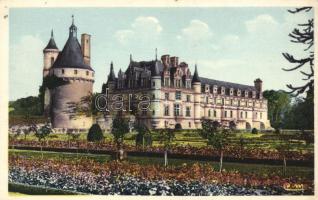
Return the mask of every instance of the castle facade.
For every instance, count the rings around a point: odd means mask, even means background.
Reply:
[[[186,62],[180,62],[178,57],[167,55],[163,55],[160,60],[156,58],[155,60],[137,62],[130,57],[129,65],[125,71],[119,70],[117,78],[114,71],[113,62],[111,64],[107,82],[103,86],[103,93],[107,93],[108,101],[108,105],[112,105],[119,100],[123,102],[123,111],[132,111],[132,105],[137,102],[135,114],[137,121],[144,124],[151,129],[171,128],[194,129],[201,128],[201,118],[209,119],[217,121],[226,126],[235,126],[239,129],[249,129],[256,128],[260,130],[264,130],[270,128],[270,123],[267,117],[267,100],[263,98],[262,91],[263,84],[262,80],[258,78],[254,81],[254,85],[246,85],[222,81],[206,78],[199,76],[198,68],[196,64],[193,76]],[[143,109],[140,103],[144,102],[149,101],[147,109]]]

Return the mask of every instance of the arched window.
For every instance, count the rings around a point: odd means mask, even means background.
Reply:
[[[54,62],[54,57],[51,57],[51,66],[53,66]]]

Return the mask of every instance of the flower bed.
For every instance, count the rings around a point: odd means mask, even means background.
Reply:
[[[166,169],[157,165],[139,165],[135,163],[111,161],[104,163],[100,163],[89,159],[71,160],[37,159],[20,156],[9,156],[9,182],[17,182],[23,184],[34,185],[84,193],[101,194],[145,195],[269,195],[292,194],[312,194],[313,182],[309,180],[302,180],[296,177],[292,178],[283,178],[278,176],[268,177],[262,177],[262,175],[250,174],[241,174],[237,172],[225,172],[221,173],[217,172],[209,165],[202,165],[198,164],[178,166],[179,167],[172,166]],[[302,184],[305,190],[303,191],[287,191],[283,189],[283,185],[288,184]]]

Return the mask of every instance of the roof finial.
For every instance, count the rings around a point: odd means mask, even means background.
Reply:
[[[157,62],[157,48],[155,48],[155,59]]]
[[[74,15],[72,13],[72,25],[74,25]]]
[[[53,28],[51,31],[51,38],[53,38],[54,37],[53,32]]]
[[[130,63],[132,60],[132,54],[130,54]]]

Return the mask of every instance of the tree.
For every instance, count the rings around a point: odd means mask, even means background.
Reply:
[[[296,28],[289,34],[290,39],[291,37],[291,42],[301,44],[305,46],[304,51],[308,53],[305,57],[301,58],[296,58],[292,55],[288,53],[283,53],[284,58],[289,62],[296,65],[296,66],[287,69],[283,68],[284,71],[293,71],[303,69],[299,72],[305,76],[304,80],[306,81],[306,84],[299,86],[293,86],[291,83],[286,86],[291,90],[289,91],[297,96],[298,95],[311,90],[313,93],[314,83],[314,53],[313,49],[314,39],[314,19],[312,18],[306,22],[301,24],[298,24]],[[304,7],[300,8],[297,8],[293,10],[288,10],[289,13],[296,14],[302,12],[310,12],[312,9],[312,7]],[[304,66],[308,66],[309,72],[304,70]]]
[[[160,130],[159,133],[159,141],[164,147],[164,166],[167,167],[168,165],[168,152],[171,147],[172,142],[175,137],[175,129],[171,129],[173,128],[166,127],[166,128]]]
[[[287,168],[287,164],[286,160],[288,157],[288,155],[292,147],[291,145],[291,141],[289,137],[289,136],[284,135],[284,133],[278,133],[277,135],[279,139],[279,143],[277,144],[276,149],[282,157],[283,163],[283,176],[287,175],[286,174]]]
[[[211,145],[213,147],[218,150],[220,157],[219,167],[219,171],[222,172],[223,164],[223,155],[225,147],[227,144],[227,138],[231,130],[223,128],[219,122],[208,119],[201,119],[202,129],[198,131],[200,135],[208,140],[207,145]]]
[[[35,131],[35,136],[38,138],[39,142],[43,141],[42,140],[42,139],[46,140],[45,139],[52,131],[52,130],[49,124],[47,122],[46,124],[42,126],[38,129],[36,125],[34,124],[31,129]],[[42,145],[43,147],[42,143],[41,144],[41,156],[43,160],[43,156]]]
[[[230,121],[229,124],[229,129],[232,131],[236,131],[236,129],[237,127],[235,122],[234,121]]]
[[[102,130],[98,124],[93,124],[89,130],[88,134],[87,135],[87,141],[92,142],[98,142],[103,140],[104,138]]]
[[[141,145],[144,149],[145,141],[145,137],[147,133],[150,133],[150,130],[143,124],[136,123],[134,127],[134,128],[137,132],[136,139],[136,146]]]
[[[42,141],[42,139],[45,140],[45,139],[52,131],[52,130],[49,124],[47,122],[46,124],[42,126],[38,129],[35,124],[35,127],[33,124],[32,129],[35,130],[35,136],[39,139],[37,140]]]
[[[290,109],[290,105],[291,99],[289,94],[281,90],[276,91],[274,90],[267,90],[263,92],[263,96],[268,100],[268,113],[269,117],[272,127],[276,128],[281,128],[283,125],[283,121],[284,117],[289,109]]]
[[[128,122],[121,114],[117,114],[113,120],[111,132],[113,134],[115,142],[117,146],[117,150],[119,151],[119,159],[122,160],[124,155],[123,143],[125,134],[127,134],[129,131],[129,126]]]

